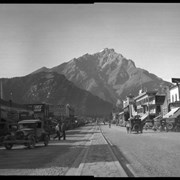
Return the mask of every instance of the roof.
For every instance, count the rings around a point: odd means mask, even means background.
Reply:
[[[178,87],[177,85],[173,85],[168,89],[171,90],[175,88],[179,88]]]
[[[145,92],[147,91],[143,92],[134,98],[136,100],[146,95],[149,96],[153,96],[151,95],[155,96],[157,93],[157,91],[156,90],[152,91],[154,90],[150,91]]]
[[[175,114],[170,117],[171,118],[177,118],[180,114],[180,109],[179,109],[174,113]]]
[[[27,123],[34,123],[41,122],[41,120],[37,119],[32,119],[28,120],[23,120],[18,122],[18,124],[21,124],[24,123],[22,124]]]

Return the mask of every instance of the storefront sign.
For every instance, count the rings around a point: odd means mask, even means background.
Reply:
[[[34,112],[43,112],[44,108],[43,104],[35,104],[37,105],[33,105]]]

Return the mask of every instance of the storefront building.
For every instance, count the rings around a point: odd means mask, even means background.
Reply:
[[[148,116],[151,120],[152,119],[157,116],[161,113],[162,113],[162,107],[161,107],[163,104],[165,99],[165,95],[159,95],[158,96],[157,91],[150,91],[144,92],[140,91],[138,96],[134,98],[135,104],[136,102],[136,110],[138,115],[146,117]]]
[[[180,107],[180,100],[179,89],[177,85],[176,85],[172,87],[171,86],[169,93],[170,93],[170,97],[169,110],[172,110],[174,108]]]

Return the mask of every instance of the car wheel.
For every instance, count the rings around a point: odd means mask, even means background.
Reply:
[[[8,150],[11,150],[13,146],[13,144],[11,143],[4,143],[4,147]],[[12,137],[10,135],[6,135],[8,136],[5,136],[4,141],[8,140],[8,141],[12,140]]]
[[[44,140],[44,145],[47,146],[49,142],[49,138],[48,135],[45,135]]]
[[[11,150],[13,146],[13,144],[11,143],[5,143],[4,145],[7,150]]]
[[[136,131],[138,134],[138,132],[140,128],[141,127],[137,124],[136,123],[133,127],[134,131]]]
[[[33,136],[29,136],[31,137],[28,137],[29,142],[30,141],[27,145],[28,148],[31,149],[35,147],[35,142],[36,144],[35,138]]]

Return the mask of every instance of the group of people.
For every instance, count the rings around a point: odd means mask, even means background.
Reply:
[[[55,127],[56,135],[54,138],[54,139],[58,138],[60,141],[62,136],[65,141],[66,137],[66,127],[65,122],[60,123],[62,124],[58,123],[57,124]]]

